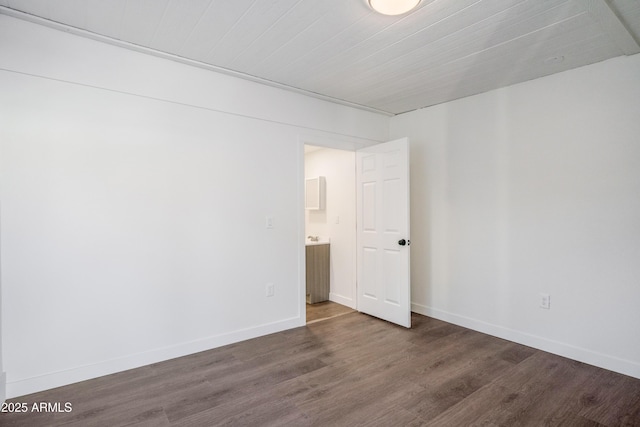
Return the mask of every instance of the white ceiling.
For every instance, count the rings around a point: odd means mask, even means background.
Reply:
[[[373,12],[363,0],[0,0],[4,13],[56,27],[63,24],[79,34],[100,39],[134,49],[149,48],[155,54],[177,60],[196,61],[197,65],[296,90],[372,110],[397,114],[498,88],[622,55],[640,53],[640,0],[423,0],[414,12],[396,17],[383,16]]]

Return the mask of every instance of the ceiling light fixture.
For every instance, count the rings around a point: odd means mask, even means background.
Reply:
[[[376,11],[382,14],[387,15],[398,15],[406,13],[413,9],[419,4],[421,0],[368,0],[370,6]]]

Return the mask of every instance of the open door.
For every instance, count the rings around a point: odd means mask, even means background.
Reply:
[[[409,146],[407,137],[362,149],[356,152],[357,212],[357,275],[358,279],[357,300],[357,309],[362,312],[410,328],[411,326],[410,293],[409,207]]]

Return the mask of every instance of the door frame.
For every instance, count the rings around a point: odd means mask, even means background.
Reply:
[[[305,211],[304,207],[305,193],[305,145],[311,145],[326,148],[347,151],[355,153],[358,149],[377,144],[381,142],[349,137],[328,137],[323,135],[299,134],[297,146],[298,154],[298,234],[299,248],[298,252],[299,280],[300,285],[298,289],[299,317],[301,319],[300,326],[306,325],[306,262],[305,243],[306,239],[305,230]],[[356,308],[357,310],[357,272],[353,292]],[[354,258],[357,257],[357,247],[354,247]],[[354,198],[353,203],[355,209],[356,201]],[[356,165],[354,161],[354,175]],[[353,229],[355,236],[357,230]],[[356,263],[354,270],[358,267]]]

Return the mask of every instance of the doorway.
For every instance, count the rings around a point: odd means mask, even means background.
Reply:
[[[318,301],[316,297],[313,304],[307,304],[307,323],[353,311],[356,310],[356,194],[355,151],[346,150],[310,145],[304,145],[304,180],[322,177],[324,182],[324,200],[320,209],[305,209],[304,216],[305,228],[305,250],[309,251],[308,246],[326,242],[328,246],[328,269],[329,293]],[[307,269],[318,268],[313,264],[315,257],[307,258]],[[313,284],[307,283],[307,293]]]
[[[405,137],[391,141],[372,145],[353,151],[329,148],[305,147],[302,172],[305,192],[312,195],[305,202],[304,224],[306,272],[301,272],[305,280],[301,283],[305,294],[310,290],[310,302],[334,301],[381,319],[411,328],[409,177],[409,140]],[[320,270],[331,282],[315,280],[309,267],[317,268],[310,260],[322,257],[328,261]],[[316,245],[331,250],[332,254],[317,255],[312,249]],[[323,295],[319,299],[315,290],[322,289]],[[304,308],[306,301],[300,300]]]

